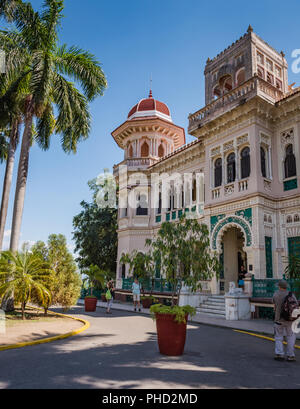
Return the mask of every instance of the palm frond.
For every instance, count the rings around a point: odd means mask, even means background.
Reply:
[[[56,67],[59,72],[80,83],[83,88],[85,95],[89,101],[93,100],[96,96],[102,96],[107,85],[107,82],[100,64],[94,55],[77,47],[73,46],[67,49],[66,45],[61,46],[63,47],[58,48],[56,53],[54,56],[54,60]]]

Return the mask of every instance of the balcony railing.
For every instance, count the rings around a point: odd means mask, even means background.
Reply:
[[[272,298],[274,294],[278,289],[278,285],[279,279],[257,279],[253,278],[253,293],[252,297],[255,298]],[[289,290],[294,292],[299,300],[300,298],[300,280],[287,280],[289,285]]]
[[[124,160],[120,163],[119,164],[114,166],[114,174],[117,174],[118,172],[118,167],[121,166],[127,166],[130,168],[134,168],[147,167],[152,165],[158,161],[158,159],[153,157],[144,158],[142,157],[136,157],[134,158],[128,158]]]
[[[257,76],[255,76],[238,87],[233,89],[221,97],[207,105],[193,114],[189,115],[189,133],[204,125],[206,122],[211,120],[233,108],[245,100],[258,95],[274,104],[284,96],[283,92],[276,88],[276,87]]]
[[[161,223],[165,221],[174,221],[180,219],[180,218],[183,214],[188,215],[199,216],[203,215],[204,211],[204,207],[203,204],[197,205],[196,204],[180,209],[175,209],[162,213],[156,215],[155,220],[156,223]]]
[[[155,292],[162,292],[171,293],[172,291],[172,285],[165,280],[163,279],[154,279],[152,284],[152,279],[140,279],[139,281],[142,287],[142,290],[146,292],[154,291]],[[125,290],[132,290],[133,278],[123,278],[122,281],[122,289]]]
[[[243,180],[239,181],[239,192],[242,192],[248,190],[248,180],[246,179],[247,180]]]

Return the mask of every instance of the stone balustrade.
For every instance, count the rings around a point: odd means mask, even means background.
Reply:
[[[284,96],[283,92],[276,88],[276,87],[257,76],[255,76],[241,85],[233,89],[224,95],[193,114],[190,114],[189,119],[189,133],[204,125],[208,121],[213,119],[223,114],[227,111],[232,109],[236,106],[241,103],[243,99],[249,99],[257,95],[259,95],[268,100],[273,104],[279,100]]]

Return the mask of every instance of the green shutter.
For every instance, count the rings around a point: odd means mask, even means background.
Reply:
[[[298,236],[296,237],[288,238],[288,248],[289,256],[296,256],[300,257],[300,236]]]
[[[266,263],[266,277],[269,278],[273,278],[273,269],[272,250],[272,238],[266,236],[265,239],[265,245]]]
[[[290,190],[297,189],[298,186],[297,179],[293,179],[291,180],[285,181],[284,184],[284,191],[288,191]]]

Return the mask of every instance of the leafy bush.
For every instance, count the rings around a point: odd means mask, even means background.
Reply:
[[[196,314],[196,310],[195,308],[190,306],[191,305],[180,306],[174,305],[176,306],[168,306],[160,304],[155,304],[150,307],[150,312],[153,319],[156,319],[156,314],[170,314],[175,315],[175,321],[179,323],[186,323],[186,319],[185,318],[187,314],[191,316],[192,316]]]

